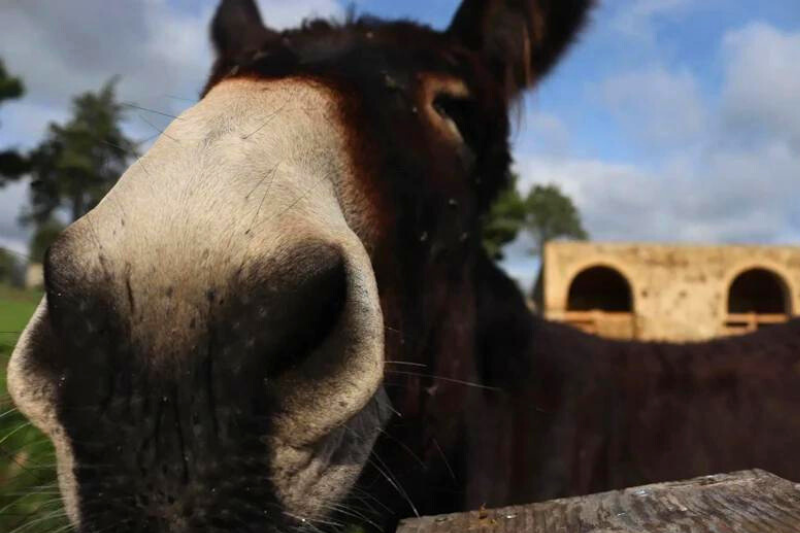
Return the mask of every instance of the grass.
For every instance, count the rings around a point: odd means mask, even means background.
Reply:
[[[17,333],[21,332],[29,320],[42,296],[41,291],[33,291],[16,289],[5,285],[0,284],[0,332],[7,333],[5,332]]]
[[[16,289],[0,284],[0,531],[11,533],[34,533],[59,531],[66,525],[57,491],[53,449],[48,440],[37,430],[30,425],[22,415],[15,410],[6,390],[6,368],[15,343],[34,311],[41,297],[41,292]]]

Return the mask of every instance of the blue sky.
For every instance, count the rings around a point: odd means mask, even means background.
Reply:
[[[800,244],[800,85],[800,4],[795,0],[606,0],[595,13],[591,26],[556,71],[525,99],[514,142],[516,164],[523,190],[535,183],[557,182],[576,200],[591,236],[599,240],[777,243]],[[49,122],[67,117],[70,96],[94,88],[116,73],[122,76],[120,91],[125,100],[176,113],[189,103],[170,96],[193,98],[197,93],[211,59],[205,29],[215,3],[209,0],[134,0],[123,2],[83,0],[56,3],[46,0],[0,3],[0,51],[10,70],[24,78],[29,89],[26,99],[0,107],[0,146],[33,146]],[[440,28],[446,26],[458,2],[443,0],[358,0],[356,10],[381,16],[414,18]],[[309,14],[341,16],[347,5],[337,0],[259,0],[266,21],[276,27],[287,27]],[[24,251],[29,234],[15,222],[26,197],[25,183],[0,191],[0,244]],[[530,243],[523,237],[510,248],[506,267],[521,281],[530,284],[537,266],[527,253]],[[125,128],[141,139],[151,135],[153,129],[132,113]]]

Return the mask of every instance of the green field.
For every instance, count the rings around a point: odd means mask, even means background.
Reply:
[[[0,285],[0,533],[32,533],[61,531],[66,525],[57,491],[52,448],[43,435],[34,428],[14,409],[6,390],[6,368],[13,346],[35,309],[41,297],[41,293],[33,291],[23,291]]]

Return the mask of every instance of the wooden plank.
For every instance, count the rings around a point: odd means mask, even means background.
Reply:
[[[785,314],[766,314],[749,313],[745,314],[728,314],[725,323],[725,334],[732,335],[744,334],[756,331],[761,327],[766,326],[784,323],[790,319],[790,316]]]
[[[745,471],[733,474],[702,477],[690,481],[658,484],[589,496],[500,509],[406,520],[401,523],[397,533],[461,533],[465,532],[532,533],[800,533],[800,486],[762,471]]]
[[[636,337],[636,317],[633,313],[627,312],[610,312],[598,310],[593,310],[589,311],[565,311],[562,321],[576,328],[588,333],[608,338],[629,340]]]
[[[727,314],[727,322],[743,322],[759,324],[778,324],[786,322],[790,319],[790,316],[786,314],[768,314],[747,313],[743,314]]]

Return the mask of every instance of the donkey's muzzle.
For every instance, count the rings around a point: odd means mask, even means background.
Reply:
[[[99,414],[112,404],[150,396],[166,397],[187,389],[207,395],[208,404],[191,408],[209,413],[213,420],[217,411],[267,417],[282,404],[280,396],[293,396],[291,389],[321,373],[336,372],[335,365],[348,365],[348,317],[344,315],[353,291],[349,290],[347,261],[340,245],[307,238],[270,257],[231,269],[228,278],[214,280],[188,271],[184,282],[172,275],[162,282],[156,275],[147,280],[127,269],[115,269],[113,262],[102,262],[99,270],[80,263],[80,256],[71,254],[69,236],[53,248],[46,264],[47,314],[51,348],[47,353],[47,363],[60,376],[61,404],[68,412],[79,406],[81,411]]]
[[[200,275],[188,277],[185,285],[160,286],[156,276],[147,284],[140,284],[132,271],[114,269],[111,261],[95,272],[72,253],[69,234],[50,253],[46,267],[47,309],[32,334],[45,349],[30,352],[30,363],[46,369],[55,392],[58,419],[71,443],[82,513],[93,518],[93,528],[131,519],[159,532],[183,523],[189,531],[215,524],[222,528],[226,513],[250,524],[274,524],[281,503],[269,479],[276,440],[312,446],[364,406],[365,400],[339,382],[360,366],[359,314],[364,313],[360,287],[353,287],[346,254],[337,244],[311,239],[303,240],[274,258],[232,270],[232,276],[200,291],[194,286]],[[228,509],[231,501],[242,508]],[[287,424],[296,428],[287,436]],[[337,408],[324,408],[331,401]]]
[[[14,350],[9,373],[9,389],[21,410],[52,438],[58,451],[60,483],[72,521],[88,531],[118,529],[128,523],[131,531],[237,531],[237,524],[280,524],[281,507],[298,516],[324,515],[326,503],[341,500],[355,481],[388,414],[381,388],[384,356],[382,312],[370,256],[356,229],[365,227],[354,214],[351,177],[341,135],[329,116],[335,108],[327,93],[298,84],[257,85],[240,81],[217,89],[171,125],[168,133],[131,167],[97,208],[68,228],[48,253],[45,268],[46,297]]]

